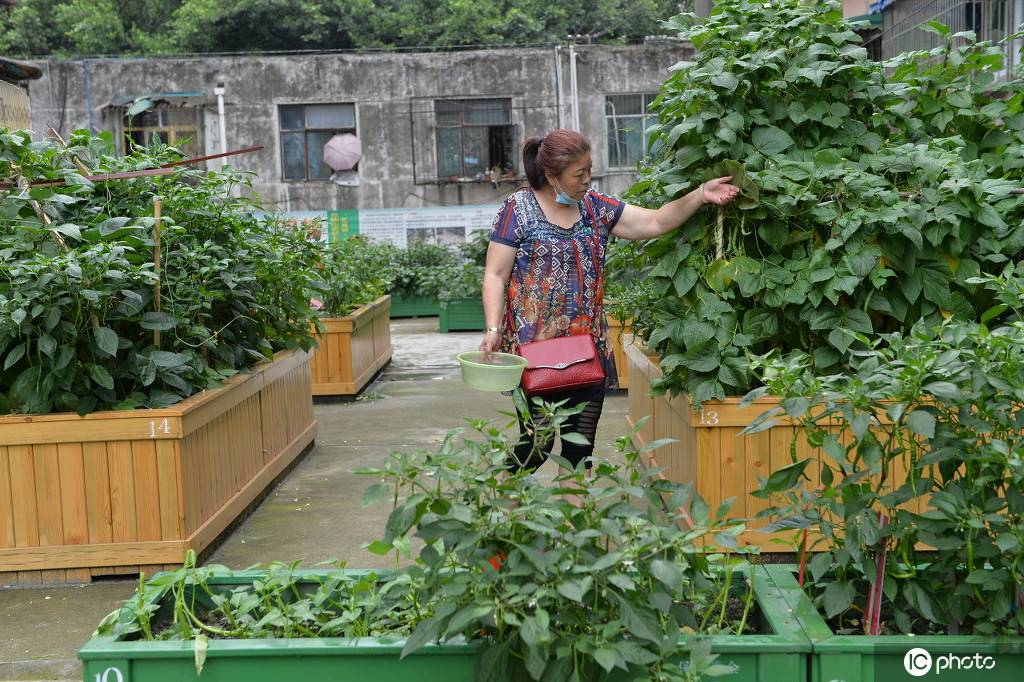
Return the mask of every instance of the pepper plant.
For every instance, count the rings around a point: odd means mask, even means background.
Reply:
[[[694,61],[677,63],[652,105],[659,119],[650,136],[654,157],[641,166],[641,179],[630,189],[630,201],[656,207],[711,177],[730,175],[742,191],[733,205],[704,209],[678,231],[646,243],[629,265],[646,285],[631,305],[635,329],[660,356],[663,375],[655,390],[690,393],[695,402],[746,392],[756,384],[745,357],[774,349],[808,349],[811,366],[818,374],[839,371],[864,344],[857,336],[909,330],[918,320],[932,326],[949,317],[976,321],[992,300],[969,279],[1021,258],[1024,248],[1019,195],[1021,114],[1018,80],[1001,88],[1008,99],[979,94],[987,76],[1001,68],[993,49],[981,43],[965,52],[949,47],[951,57],[941,70],[923,65],[930,54],[906,58],[893,78],[870,58],[836,3],[786,0],[770,3],[741,0],[718,4],[706,21],[684,14],[668,22],[697,49]],[[968,114],[965,105],[987,97],[991,106],[981,114]],[[980,142],[966,137],[986,125],[995,126]]]
[[[770,528],[805,527],[820,534],[819,552],[808,564],[811,593],[841,630],[864,626],[869,594],[876,593],[879,632],[1020,635],[1024,630],[1024,457],[1024,323],[1017,321],[990,329],[981,324],[949,321],[934,330],[919,325],[906,335],[892,334],[872,340],[861,338],[866,350],[853,351],[850,374],[820,376],[813,373],[811,359],[803,353],[761,359],[758,364],[766,386],[749,394],[748,399],[768,394],[782,399],[775,413],[785,413],[798,422],[811,446],[820,449],[820,487],[811,486],[808,468],[819,466],[813,458],[798,459],[794,447],[792,464],[773,473],[756,494],[774,502],[762,515],[777,519]],[[1003,296],[1024,286],[1018,278],[1011,287],[991,277],[983,282]],[[746,430],[751,433],[772,425],[775,414],[768,413]]]
[[[736,522],[724,520],[725,508],[711,513],[690,486],[665,481],[642,465],[627,436],[617,441],[623,464],[596,461],[591,475],[554,456],[563,472],[545,483],[529,472],[509,473],[508,464],[513,448],[501,429],[476,421],[472,438],[450,434],[436,452],[393,453],[382,467],[361,472],[383,479],[366,490],[366,503],[389,499],[393,505],[383,538],[369,545],[372,552],[410,553],[412,535],[423,543],[412,573],[422,587],[424,616],[405,646],[406,655],[428,642],[462,636],[487,639],[478,679],[543,680],[599,680],[617,669],[652,680],[685,680],[730,673],[732,666],[715,663],[703,644],[697,643],[687,667],[679,667],[681,633],[744,632],[753,621],[751,585],[731,578],[738,562],[728,554],[707,554],[708,543],[736,551]],[[549,433],[562,433],[569,411],[549,404],[533,427]],[[676,510],[688,507],[691,525],[682,524]],[[518,408],[527,415],[525,399],[519,394]]]
[[[157,146],[117,157],[109,135],[95,137],[78,130],[65,145],[31,140],[26,131],[0,131],[0,210],[0,411],[38,413],[168,405],[211,386],[245,366],[270,358],[275,350],[310,346],[313,316],[308,307],[309,296],[321,286],[315,266],[320,258],[320,247],[276,217],[257,218],[253,201],[244,197],[249,176],[229,168],[215,173],[184,166],[165,176],[93,183],[83,178],[83,168],[95,173],[150,169],[182,158],[176,149]],[[157,267],[156,199],[162,204],[159,238],[161,258]],[[26,184],[53,181],[51,187]]]

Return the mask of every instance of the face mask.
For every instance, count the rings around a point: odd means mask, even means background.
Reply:
[[[560,186],[556,182],[556,188],[557,190],[555,199],[556,203],[564,205],[576,205],[578,202],[568,195],[561,190]]]

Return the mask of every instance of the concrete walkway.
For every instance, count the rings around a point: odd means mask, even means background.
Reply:
[[[351,473],[359,468],[379,465],[390,450],[434,449],[449,430],[465,425],[464,417],[483,418],[504,426],[510,419],[499,412],[512,410],[509,397],[475,391],[462,385],[455,355],[478,346],[480,333],[439,334],[437,318],[392,320],[394,355],[392,363],[357,401],[316,405],[319,430],[316,446],[275,488],[262,503],[205,561],[240,569],[274,560],[302,560],[304,566],[330,559],[345,559],[350,567],[391,567],[393,559],[369,553],[361,546],[381,537],[389,509],[386,505],[362,508],[362,492],[371,480]],[[89,585],[0,590],[0,680],[78,680],[82,677],[74,652],[87,639],[101,618],[133,594],[134,580],[102,580]],[[608,396],[598,434],[597,455],[610,456],[614,439],[625,432],[626,398],[624,394]]]

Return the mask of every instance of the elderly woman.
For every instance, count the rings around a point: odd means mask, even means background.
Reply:
[[[487,329],[479,350],[516,353],[522,344],[561,336],[591,334],[603,362],[606,381],[597,387],[543,394],[548,402],[567,400],[567,406],[585,405],[580,413],[572,417],[562,430],[585,436],[588,446],[562,440],[561,455],[575,466],[591,455],[606,389],[618,386],[614,357],[606,341],[607,325],[603,311],[604,277],[603,268],[608,238],[612,235],[625,239],[651,239],[681,226],[706,203],[729,204],[739,191],[726,177],[710,180],[684,196],[653,210],[630,205],[591,189],[591,147],[587,138],[574,130],[558,129],[541,138],[532,137],[523,144],[523,162],[529,185],[507,197],[493,223],[486,261],[482,298]],[[520,415],[521,439],[510,467],[535,469],[552,452],[553,442],[534,444],[528,425]]]

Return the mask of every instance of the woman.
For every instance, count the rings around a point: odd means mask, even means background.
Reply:
[[[606,342],[607,326],[603,310],[605,248],[610,235],[625,239],[651,239],[681,226],[706,203],[728,204],[739,191],[726,176],[709,181],[682,197],[654,210],[629,205],[589,188],[591,177],[590,142],[577,131],[558,129],[541,138],[531,137],[523,145],[523,162],[529,185],[508,196],[494,221],[486,260],[482,298],[487,329],[479,350],[516,353],[521,344],[561,336],[591,333],[602,358],[607,379],[603,386],[542,396],[549,402],[567,400],[567,406],[585,405],[581,412],[571,418],[562,431],[582,434],[590,445],[581,445],[562,440],[561,455],[575,466],[591,455],[606,389],[618,386],[613,353]],[[553,442],[533,444],[527,422],[520,416],[520,441],[515,450],[516,462],[509,462],[513,468],[535,469],[551,453]]]

